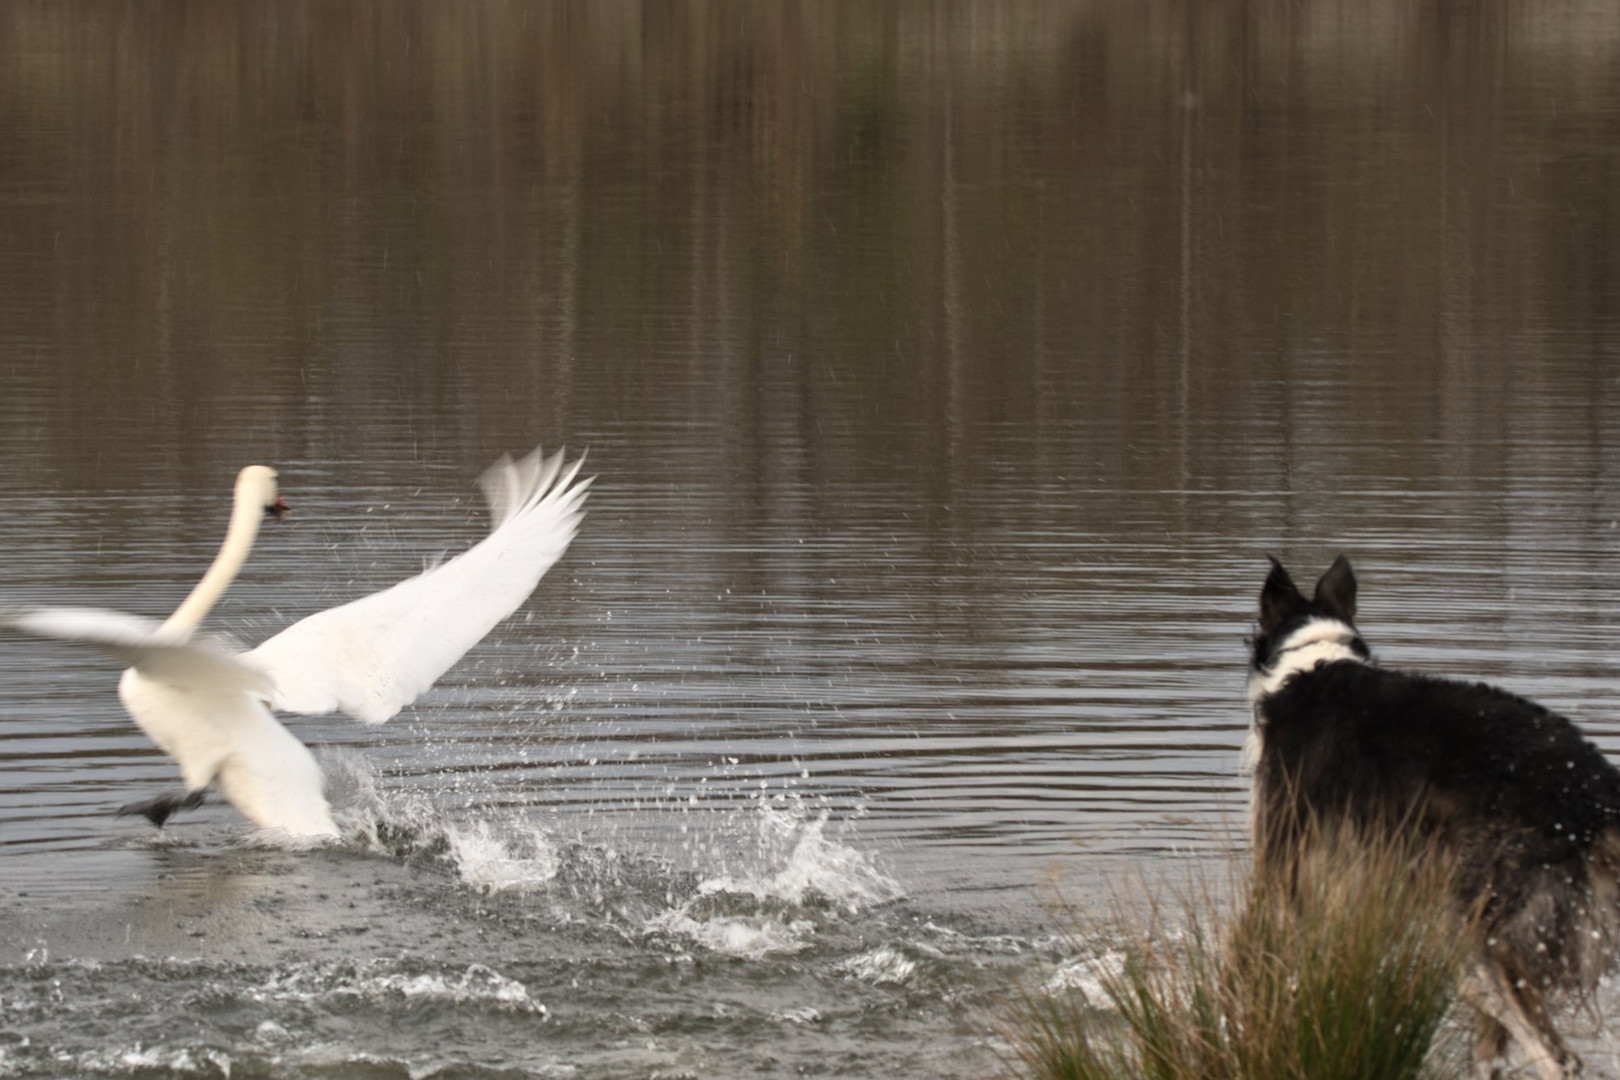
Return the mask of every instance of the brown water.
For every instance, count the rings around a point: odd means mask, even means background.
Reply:
[[[242,820],[221,806],[180,821],[162,843],[112,809],[170,786],[174,768],[127,723],[100,658],[25,640],[0,645],[0,1076],[183,1070],[236,1075],[402,1074],[982,1076],[994,1066],[975,1019],[1009,978],[1042,979],[1066,957],[1040,900],[1049,879],[1091,897],[1127,871],[1222,856],[1242,819],[1243,642],[1269,552],[1312,576],[1344,550],[1361,570],[1364,632],[1386,662],[1495,680],[1580,718],[1603,748],[1620,753],[1620,15],[1607,3],[1497,3],[1473,9],[1386,3],[639,5],[589,4],[6,4],[0,17],[0,598],[168,612],[213,554],[241,464],[275,464],[296,516],[266,535],[214,624],[253,641],[307,612],[397,580],[483,528],[471,478],[500,452],[568,443],[599,477],[585,531],[530,604],[417,707],[380,731],[322,719],[295,728],[409,840],[339,855],[241,851]],[[1601,1038],[1583,1046],[1601,1071],[1615,1055]]]

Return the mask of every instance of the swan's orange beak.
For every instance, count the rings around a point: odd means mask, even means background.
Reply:
[[[286,516],[290,512],[290,508],[282,498],[278,496],[273,503],[266,506],[265,510],[266,516],[279,520]]]

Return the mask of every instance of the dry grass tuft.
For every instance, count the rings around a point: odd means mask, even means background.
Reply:
[[[1206,885],[1181,894],[1174,920],[1150,889],[1135,905],[1116,902],[1115,950],[1096,973],[1107,1008],[1068,992],[1027,992],[1005,1007],[999,1030],[1013,1049],[1015,1072],[1040,1080],[1435,1080],[1466,1073],[1467,1040],[1460,1023],[1451,1022],[1468,948],[1468,929],[1455,913],[1445,863],[1412,842],[1341,835],[1308,837],[1284,875],[1236,878],[1224,898]],[[1081,925],[1081,940],[1102,941],[1094,926]]]

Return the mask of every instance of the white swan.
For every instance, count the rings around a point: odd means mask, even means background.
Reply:
[[[273,717],[271,708],[306,715],[341,711],[369,724],[383,723],[411,702],[529,596],[578,531],[590,477],[575,483],[583,458],[564,469],[561,452],[546,460],[538,450],[516,463],[505,456],[479,478],[493,518],[490,535],[455,558],[377,593],[305,618],[245,653],[222,640],[196,636],[197,628],[242,567],[265,516],[285,513],[274,469],[249,465],[238,476],[228,534],[215,560],[190,594],[165,622],[91,608],[7,608],[0,611],[0,624],[32,635],[94,645],[129,665],[119,684],[119,695],[136,724],[178,764],[190,796],[134,806],[159,825],[173,808],[197,804],[209,783],[259,827],[308,838],[338,837],[318,765],[307,748]]]

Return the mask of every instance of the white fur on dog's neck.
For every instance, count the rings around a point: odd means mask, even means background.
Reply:
[[[1269,666],[1256,670],[1250,679],[1248,691],[1251,703],[1257,705],[1261,699],[1279,690],[1293,676],[1313,669],[1320,664],[1348,660],[1359,661],[1363,659],[1352,647],[1358,636],[1349,624],[1336,619],[1313,618],[1292,632],[1272,653]]]
[[[1337,619],[1313,618],[1289,634],[1272,653],[1270,666],[1255,670],[1249,679],[1248,694],[1251,705],[1251,721],[1240,756],[1239,768],[1242,774],[1252,774],[1259,763],[1261,744],[1259,707],[1262,700],[1281,689],[1293,676],[1312,670],[1321,664],[1343,661],[1365,662],[1365,658],[1352,647],[1357,638],[1355,628]]]

